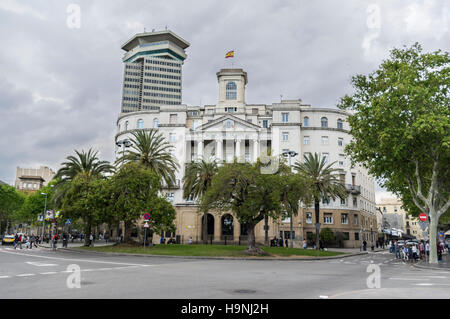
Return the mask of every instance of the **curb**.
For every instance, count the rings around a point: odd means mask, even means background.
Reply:
[[[362,255],[367,255],[367,252],[361,253],[342,255],[336,256],[304,258],[279,258],[257,257],[222,257],[200,256],[185,256],[163,255],[139,254],[118,253],[110,252],[87,251],[71,248],[60,248],[57,250],[61,250],[73,252],[86,252],[95,254],[99,255],[116,256],[128,256],[151,257],[175,258],[182,259],[189,259],[212,260],[264,260],[287,261],[309,261],[326,260],[339,259],[357,256]]]

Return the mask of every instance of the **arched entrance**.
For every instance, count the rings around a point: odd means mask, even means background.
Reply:
[[[225,214],[221,219],[221,239],[227,241],[233,240],[234,230],[234,218],[229,214]]]
[[[214,238],[214,226],[215,221],[214,220],[214,216],[208,213],[207,216],[207,239],[210,240]],[[204,219],[203,214],[201,219],[202,221],[202,229],[201,236],[202,240],[204,240],[203,235]]]

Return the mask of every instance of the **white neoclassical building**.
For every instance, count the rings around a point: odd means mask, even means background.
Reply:
[[[245,104],[245,90],[247,82],[247,73],[240,69],[222,69],[217,74],[219,92],[217,105],[189,106],[182,104],[160,106],[150,110],[121,113],[117,121],[116,142],[132,138],[130,132],[140,129],[158,129],[173,146],[173,154],[181,166],[176,175],[176,186],[164,191],[165,195],[176,207],[178,214],[176,223],[178,239],[186,243],[190,236],[195,240],[200,240],[202,224],[201,216],[197,214],[194,200],[183,198],[183,194],[181,182],[184,175],[185,164],[202,156],[228,162],[233,161],[235,157],[242,161],[253,162],[270,148],[273,156],[289,151],[293,151],[299,155],[291,158],[292,163],[303,160],[303,156],[309,153],[317,153],[326,157],[328,162],[335,162],[335,167],[341,170],[340,177],[348,191],[348,198],[334,201],[330,199],[324,199],[321,205],[321,225],[343,233],[346,239],[344,244],[349,247],[359,247],[363,238],[370,243],[371,238],[376,238],[376,212],[374,188],[374,181],[364,168],[352,165],[344,153],[344,148],[351,138],[347,121],[348,113],[337,109],[327,108],[314,108],[297,100],[285,100],[270,105],[262,104]],[[208,223],[209,235],[216,242],[227,240],[235,242],[241,242],[246,239],[246,231],[231,214],[212,214]],[[310,232],[314,232],[314,211],[312,207],[303,207],[294,221],[295,241],[298,245]],[[274,221],[270,220],[269,237],[288,236],[289,224],[287,220]],[[256,229],[257,241],[264,242],[263,221]],[[120,156],[123,149],[116,146],[116,157]]]

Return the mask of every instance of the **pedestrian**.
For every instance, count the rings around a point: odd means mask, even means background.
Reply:
[[[89,239],[89,246],[93,246],[94,238],[93,234],[91,232]]]
[[[307,242],[304,238],[303,243],[303,249],[307,249]]]
[[[284,238],[280,237],[279,242],[279,247],[283,247],[283,239]]]
[[[285,242],[285,246],[287,249],[288,245],[288,240],[286,237]]]
[[[439,243],[438,242],[437,247],[438,261],[442,261],[442,253],[443,251],[441,243]]]
[[[428,240],[425,246],[426,257],[426,261],[428,262],[430,253],[430,247],[429,242]]]
[[[324,249],[324,245],[322,240],[319,240],[319,250],[323,250]]]
[[[395,245],[394,248],[396,256],[396,259],[400,259],[401,258],[400,251],[400,246],[398,245],[398,241],[396,241],[394,245]]]
[[[367,244],[366,240],[363,240],[363,251],[366,251]]]
[[[417,248],[415,244],[413,246],[412,244],[412,249],[413,261],[416,261],[417,259]]]
[[[192,237],[189,237],[189,244],[192,244],[193,242],[193,241]]]
[[[36,239],[33,233],[32,236],[30,238],[30,247],[29,247],[31,250],[34,244],[37,248],[36,243]]]

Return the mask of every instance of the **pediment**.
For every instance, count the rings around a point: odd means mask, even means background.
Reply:
[[[235,116],[228,114],[214,120],[208,123],[203,124],[197,128],[197,131],[238,131],[250,131],[252,132],[259,131],[260,127],[257,125],[248,122]]]

